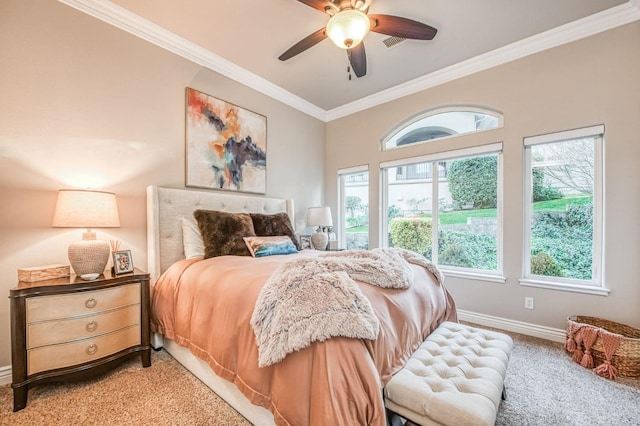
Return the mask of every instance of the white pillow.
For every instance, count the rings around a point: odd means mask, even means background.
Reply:
[[[204,256],[204,243],[198,227],[194,222],[186,218],[182,218],[183,247],[186,259],[196,258]]]

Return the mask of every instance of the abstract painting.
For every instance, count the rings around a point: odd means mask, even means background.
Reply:
[[[186,186],[266,194],[266,117],[187,87],[186,94]]]

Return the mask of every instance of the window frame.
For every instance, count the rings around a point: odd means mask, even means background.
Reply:
[[[338,225],[337,230],[338,234],[337,239],[340,248],[346,248],[346,216],[344,208],[345,208],[345,177],[349,175],[367,172],[368,176],[367,191],[370,192],[370,181],[371,175],[369,169],[369,165],[356,166],[337,170],[337,192],[338,198],[337,207]],[[367,215],[370,220],[370,203],[367,204]],[[371,242],[371,227],[369,227],[368,236],[368,241]]]
[[[399,166],[421,163],[430,162],[437,168],[440,161],[444,161],[493,154],[497,154],[497,175],[496,234],[497,266],[496,270],[487,270],[471,268],[465,268],[438,264],[438,201],[438,196],[439,173],[433,173],[431,205],[432,211],[432,235],[437,237],[432,239],[432,260],[447,276],[451,276],[502,283],[507,282],[504,275],[503,252],[503,231],[504,227],[503,214],[503,142],[495,143],[437,153],[383,162],[379,163],[380,189],[380,219],[379,224],[380,246],[389,247],[388,235],[389,227],[387,213],[389,202],[389,194],[388,187],[389,181],[387,171]]]
[[[501,112],[487,107],[476,105],[450,105],[448,106],[441,106],[425,110],[406,119],[396,125],[386,133],[380,141],[380,147],[382,151],[392,150],[419,145],[431,142],[489,131],[499,129],[504,127],[504,118]],[[491,116],[497,119],[498,123],[497,127],[472,131],[473,132],[459,133],[404,145],[389,147],[386,146],[389,141],[406,128],[411,126],[419,121],[430,117],[449,112],[469,112],[487,115]]]
[[[604,282],[604,139],[605,129],[603,124],[587,127],[523,138],[524,155],[523,222],[523,241],[522,276],[519,281],[521,285],[526,286],[607,296],[610,290],[605,287]],[[531,256],[532,180],[532,174],[531,147],[539,145],[559,143],[584,138],[594,138],[594,143],[593,222],[592,251],[592,276],[591,280],[536,275],[531,273]]]

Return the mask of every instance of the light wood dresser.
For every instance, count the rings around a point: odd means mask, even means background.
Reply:
[[[143,367],[150,367],[149,320],[149,274],[136,270],[131,274],[112,276],[108,270],[95,281],[85,281],[75,276],[31,283],[20,282],[17,287],[10,290],[12,350],[12,386],[14,393],[14,412],[23,409],[27,404],[28,389],[36,384],[72,380],[82,380],[108,371],[123,361],[140,355]]]

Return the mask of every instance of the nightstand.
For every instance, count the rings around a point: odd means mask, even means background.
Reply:
[[[143,367],[150,367],[149,314],[149,274],[136,270],[130,274],[114,276],[108,270],[95,281],[85,281],[74,275],[67,277],[31,283],[21,282],[10,291],[12,354],[12,386],[14,393],[14,412],[23,409],[27,404],[28,389],[38,384],[61,381],[82,380],[107,372],[126,359],[140,355]]]

